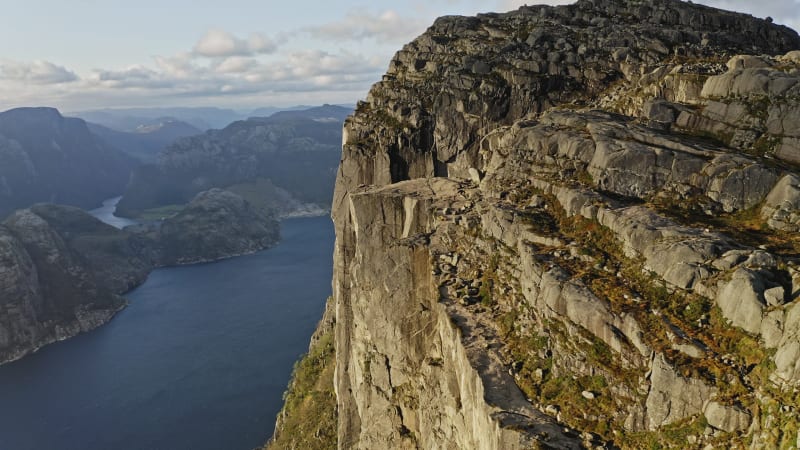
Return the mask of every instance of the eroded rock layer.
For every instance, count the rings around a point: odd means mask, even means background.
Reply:
[[[333,209],[337,235],[334,276],[336,372],[340,448],[579,448],[604,444],[647,449],[657,444],[693,448],[708,446],[766,448],[794,445],[798,438],[796,386],[800,385],[799,224],[800,96],[800,39],[794,31],[764,20],[674,0],[582,0],[573,5],[524,7],[511,13],[440,18],[428,31],[396,53],[388,71],[346,123]]]

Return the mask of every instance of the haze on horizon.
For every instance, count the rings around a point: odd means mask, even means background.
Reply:
[[[269,105],[278,106],[330,103],[351,104],[364,97],[370,85],[381,78],[394,52],[426,29],[436,17],[449,14],[471,15],[488,11],[507,11],[525,4],[569,4],[571,0],[532,1],[528,0],[417,0],[401,3],[380,0],[365,4],[354,0],[334,2],[268,2],[253,0],[175,0],[168,3],[152,0],[140,0],[135,5],[121,0],[95,1],[33,0],[6,5],[0,19],[0,111],[21,106],[55,106],[64,112],[100,108],[169,106],[212,106],[246,109]],[[771,16],[777,23],[800,29],[800,0],[699,0],[695,2],[762,17]]]

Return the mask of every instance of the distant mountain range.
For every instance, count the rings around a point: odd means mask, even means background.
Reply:
[[[242,119],[242,115],[231,109],[211,108],[198,108],[179,107],[175,108],[139,108],[117,109],[106,109],[71,112],[67,114],[117,131],[134,132],[141,126],[147,126],[160,119],[167,117],[187,123],[194,127],[204,131],[213,128],[221,128],[234,121]]]
[[[163,118],[148,124],[139,125],[134,131],[128,132],[120,131],[94,123],[87,123],[91,132],[113,146],[136,158],[142,162],[155,163],[157,154],[170,144],[180,138],[199,134],[203,131],[185,122],[170,118]]]
[[[282,111],[306,110],[313,107],[302,105],[287,107],[263,107],[248,111],[239,111],[209,107],[138,108],[105,109],[69,112],[68,116],[81,118],[85,120],[117,131],[134,132],[141,126],[145,126],[160,121],[164,118],[170,118],[174,120],[184,122],[203,131],[211,129],[220,129],[237,120],[242,120],[252,117],[267,117]],[[338,105],[351,110],[355,105]]]
[[[102,200],[119,194],[124,190],[131,172],[138,162],[91,132],[86,122],[80,119],[63,117],[55,108],[19,108],[0,113],[0,219],[14,210],[39,202],[52,202],[89,208],[99,206]]]
[[[351,109],[331,104],[299,111],[282,111],[269,116],[237,121],[220,130],[212,130],[200,135],[180,139],[159,154],[158,163],[141,166],[132,175],[131,182],[117,208],[119,215],[136,216],[147,210],[169,205],[184,204],[199,192],[215,187],[228,188],[238,192],[264,191],[253,186],[264,186],[267,181],[301,203],[312,203],[326,209],[330,204],[335,176],[341,152],[342,126]],[[274,203],[269,199],[260,200],[249,198],[254,203]]]
[[[251,112],[251,118],[230,123],[224,121],[242,115],[234,111],[215,108],[164,108],[96,111],[79,114],[104,123],[88,123],[82,119],[65,117],[55,108],[19,108],[0,113],[0,219],[15,210],[41,201],[91,208],[99,205],[102,200],[119,195],[124,191],[134,169],[146,163],[137,173],[124,205],[136,210],[168,203],[186,203],[198,192],[213,187],[229,187],[241,183],[236,189],[244,193],[260,192],[264,186],[270,186],[264,204],[296,210],[304,203],[315,203],[326,208],[338,161],[342,122],[353,108],[327,105],[306,110],[263,108]],[[204,166],[197,173],[177,168],[187,161]],[[224,129],[203,132],[205,119],[224,125]],[[157,157],[162,151],[165,163],[156,165]],[[222,170],[238,170],[222,177]],[[313,179],[303,180],[306,175],[314,175]],[[202,119],[199,127],[193,124]]]

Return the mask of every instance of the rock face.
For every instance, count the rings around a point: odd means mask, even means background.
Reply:
[[[79,119],[65,118],[56,110],[51,108],[19,108],[0,113],[0,220],[16,209],[26,207],[39,202],[54,202],[84,207],[96,207],[105,199],[117,195],[124,190],[136,161],[91,134],[85,122]]]
[[[87,221],[95,220],[76,208],[39,205],[34,208],[15,212],[0,226],[0,311],[0,363],[15,359],[44,345],[95,328],[107,321],[126,304],[113,287],[118,287],[122,278],[140,275],[125,257],[115,258],[106,270],[120,270],[119,275],[101,281],[86,263],[85,255],[78,250],[85,242],[82,236],[72,236],[70,231],[60,229],[61,225],[82,214]],[[98,222],[93,225],[99,228],[108,227],[106,237],[114,233],[113,228]],[[124,238],[117,243],[126,244]]]
[[[198,194],[187,207],[158,226],[135,226],[119,230],[96,219],[81,209],[62,205],[40,204],[13,213],[0,226],[0,364],[23,356],[45,345],[96,328],[111,319],[116,312],[125,306],[125,300],[120,295],[141,284],[155,267],[215,260],[265,249],[275,244],[279,237],[279,225],[272,212],[256,209],[238,195],[217,189]]]
[[[135,172],[117,210],[119,214],[133,216],[144,210],[171,204],[185,204],[198,193],[215,187],[236,190],[245,185],[267,181],[291,196],[285,203],[309,203],[319,205],[329,205],[339,156],[342,123],[350,109],[327,105],[309,110],[278,113],[266,118],[254,118],[235,122],[221,130],[210,130],[204,134],[179,140],[160,154],[157,164],[144,166]]]
[[[337,232],[334,275],[336,373],[340,448],[573,448],[610,442],[623,448],[733,446],[745,432],[754,449],[794,445],[798,429],[791,410],[780,406],[797,401],[791,388],[800,384],[798,236],[777,231],[795,227],[797,170],[792,166],[797,118],[798,33],[765,20],[674,0],[582,0],[573,5],[524,7],[506,14],[440,18],[427,31],[396,54],[387,73],[346,122],[332,212]],[[705,420],[719,432],[704,435]]]

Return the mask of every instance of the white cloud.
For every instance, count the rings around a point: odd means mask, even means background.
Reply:
[[[258,66],[259,65],[258,61],[252,58],[237,56],[233,56],[221,61],[215,68],[216,73],[230,74],[245,73]]]
[[[250,35],[247,39],[240,39],[228,32],[220,29],[211,29],[198,41],[194,47],[193,52],[197,55],[205,57],[212,57],[250,56],[258,54],[268,54],[277,51],[277,44],[264,35],[255,33]]]
[[[393,10],[387,10],[377,14],[369,12],[352,11],[340,20],[317,26],[311,27],[306,29],[313,37],[321,39],[330,39],[338,41],[372,39],[382,42],[396,42],[409,40],[424,31],[429,24],[429,21],[416,18],[404,17]]]
[[[183,52],[176,55],[168,57],[158,56],[154,57],[157,69],[158,69],[168,75],[177,78],[190,78],[197,71],[197,67],[194,62],[195,56],[189,52]]]
[[[44,85],[74,82],[78,79],[78,75],[62,66],[59,66],[47,61],[39,60],[28,62],[24,62],[5,60],[0,62],[0,79],[11,81]]]

